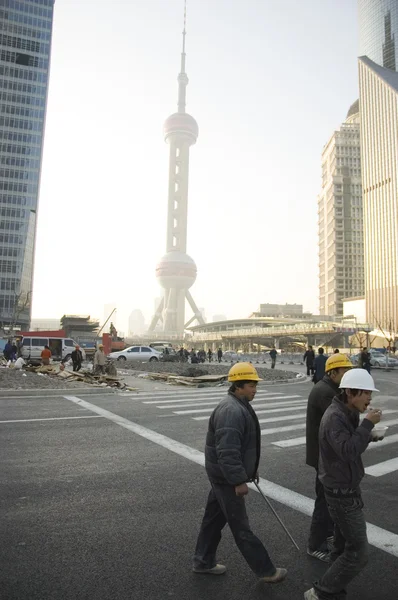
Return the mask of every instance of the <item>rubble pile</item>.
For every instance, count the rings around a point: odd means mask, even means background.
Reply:
[[[231,365],[224,363],[203,363],[195,365],[188,363],[171,363],[159,361],[148,362],[132,361],[123,361],[120,365],[124,372],[128,372],[133,376],[135,371],[147,373],[149,378],[150,374],[158,375],[157,379],[167,381],[167,376],[174,376],[195,378],[205,376],[227,376],[229,370]],[[278,369],[268,369],[256,364],[254,364],[260,377],[267,381],[284,381],[296,378],[297,373],[292,371],[286,371]],[[118,368],[120,363],[117,363]]]
[[[75,372],[62,368],[58,362],[47,366],[30,364],[25,366],[21,369],[14,368],[14,365],[8,365],[6,361],[0,361],[0,389],[65,389],[66,387],[81,388],[87,384],[102,387],[109,387],[128,390],[134,390],[121,381],[117,376],[117,372],[114,364],[107,365],[107,374],[94,374],[93,371],[83,369],[79,372]]]

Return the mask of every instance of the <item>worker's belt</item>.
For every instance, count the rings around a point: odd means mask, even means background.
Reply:
[[[361,492],[359,488],[354,489],[350,488],[328,488],[324,486],[325,495],[331,497],[335,498],[336,497],[344,498],[357,497],[361,497]]]

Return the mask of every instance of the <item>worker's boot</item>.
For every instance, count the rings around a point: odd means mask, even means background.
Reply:
[[[220,564],[216,564],[213,568],[207,569],[200,568],[194,567],[193,570],[194,573],[201,574],[221,575],[225,573],[226,572],[226,568],[225,566]]]
[[[282,582],[286,577],[287,575],[287,570],[283,568],[276,568],[276,569],[275,573],[271,576],[267,576],[259,578],[261,582],[273,584]]]

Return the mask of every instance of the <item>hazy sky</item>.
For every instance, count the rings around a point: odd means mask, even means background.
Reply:
[[[357,1],[349,0],[188,0],[187,70],[190,81],[187,93],[187,109],[199,123],[199,142],[191,148],[189,207],[188,252],[198,264],[198,278],[191,291],[199,307],[205,307],[208,317],[221,312],[230,318],[245,317],[263,302],[297,302],[318,313],[317,198],[320,188],[321,148],[344,119],[351,103],[357,98]],[[168,161],[168,152],[162,129],[165,118],[176,110],[183,10],[182,0],[56,0],[51,75],[39,215],[34,290],[33,317],[60,317],[65,313],[89,314],[102,318],[104,304],[116,301],[118,308],[117,326],[126,332],[128,315],[134,308],[141,308],[149,322],[159,290],[154,268],[165,251]]]

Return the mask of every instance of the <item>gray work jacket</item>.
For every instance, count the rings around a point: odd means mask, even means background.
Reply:
[[[361,455],[366,449],[371,439],[371,431],[374,426],[370,420],[364,419],[359,425],[359,413],[350,411],[345,403],[336,396],[322,418],[319,431],[319,446],[320,450],[319,461],[319,478],[324,487],[334,489],[357,489],[364,475],[364,470]]]
[[[236,486],[254,479],[257,472],[260,458],[261,440],[261,432],[257,416],[247,399],[239,399],[230,392],[227,397],[215,408],[210,418],[206,440],[205,453],[205,468],[210,481],[214,483],[228,484]]]

